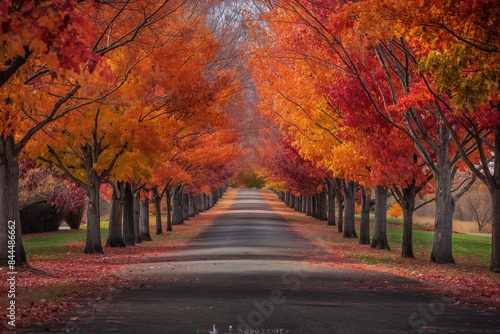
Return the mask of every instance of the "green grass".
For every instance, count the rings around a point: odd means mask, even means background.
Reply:
[[[75,242],[81,242],[85,241],[86,235],[86,225],[82,225],[80,230],[60,230],[55,232],[45,233],[39,236],[35,235],[30,235],[22,241],[27,254],[27,256],[37,260],[48,259],[55,259],[69,256],[76,252],[76,250],[66,247]],[[101,223],[101,236],[104,243],[108,233],[108,229],[109,224],[106,220]],[[83,248],[77,252],[80,254],[83,250]]]
[[[76,252],[80,254],[82,250],[66,247],[72,243],[84,241],[86,236],[86,225],[82,225],[82,229],[78,230],[64,230],[46,234],[39,236],[30,236],[24,240],[24,245],[29,256],[37,260],[58,258],[70,256]],[[453,253],[457,263],[475,267],[488,267],[491,253],[491,239],[486,237],[476,236],[454,233],[453,236]],[[429,231],[419,230],[413,230],[413,250],[416,258],[427,261],[432,247],[434,233]],[[368,263],[385,263],[403,261],[399,256],[399,250],[398,252],[374,253],[373,256],[369,255],[353,255],[352,258],[356,258]],[[398,226],[388,226],[387,229],[389,244],[392,248],[401,249],[402,233],[402,228]],[[104,243],[107,236],[109,221],[101,221],[102,228],[101,233]],[[397,219],[391,219],[389,223],[398,223]],[[151,223],[154,222],[154,216],[151,217]]]
[[[491,238],[458,233],[453,233],[453,255],[457,264],[472,268],[488,268],[491,255]],[[387,227],[388,240],[392,251],[385,251],[369,253],[364,252],[360,253],[354,252],[347,255],[347,257],[363,261],[364,263],[373,264],[401,263],[407,261],[400,257],[400,250],[402,246],[402,220],[395,218],[388,218],[388,223],[392,225]],[[433,231],[413,229],[413,252],[416,259],[423,261],[429,261],[434,235]],[[428,229],[428,225],[414,224],[415,228],[422,227]],[[357,225],[359,234],[359,221],[357,221]],[[371,230],[371,238],[373,235],[373,230]]]
[[[491,238],[463,234],[453,233],[453,254],[457,262],[465,265],[480,266],[488,266],[491,253]],[[414,255],[420,258],[424,256],[426,261],[430,255],[430,252],[432,248],[434,233],[430,231],[418,230],[413,230],[413,247]],[[388,227],[387,231],[390,246],[393,247],[401,248],[402,236],[402,229],[397,227]],[[466,259],[466,263],[462,262]]]
[[[387,223],[390,224],[394,224],[401,225],[402,227],[403,222],[404,221],[400,218],[387,217]],[[429,226],[424,224],[420,224],[420,223],[414,221],[413,224],[414,227],[428,228]],[[355,217],[358,222],[361,218],[362,217],[358,214],[356,214]],[[371,219],[373,219],[373,214],[371,214]]]
[[[474,258],[484,262],[489,263],[491,255],[491,245],[492,239],[487,237],[475,236],[464,234],[453,234],[453,252],[458,256],[462,256],[468,258]]]

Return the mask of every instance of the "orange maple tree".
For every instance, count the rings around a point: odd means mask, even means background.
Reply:
[[[79,2],[58,0],[41,2],[25,1],[20,2],[1,0],[0,5],[0,41],[1,45],[0,88],[0,107],[1,111],[0,128],[0,265],[21,265],[26,262],[26,255],[22,244],[18,200],[19,156],[26,145],[34,135],[43,129],[46,125],[59,119],[73,109],[71,104],[66,104],[80,87],[75,77],[95,71],[95,65],[99,63],[100,55],[92,51],[89,45],[96,37],[96,30],[83,12],[95,8],[93,2]],[[65,84],[66,90],[56,95],[46,95],[40,88],[43,80]],[[8,221],[15,223],[15,247],[8,247]]]

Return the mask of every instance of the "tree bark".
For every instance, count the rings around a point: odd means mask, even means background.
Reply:
[[[214,204],[214,197],[213,192],[209,194],[208,193],[208,197],[207,210],[211,209]]]
[[[337,178],[338,179],[335,179],[336,186],[335,188],[338,206],[338,233],[343,233],[343,227],[344,207],[344,197],[342,192],[343,186],[343,182],[342,180]]]
[[[113,192],[112,190],[111,205],[108,235],[105,247],[124,247],[126,246],[123,240],[122,235],[122,228],[123,208],[120,195],[122,194],[117,184],[112,184]]]
[[[199,215],[202,211],[202,207],[201,204],[202,200],[202,196],[201,194],[197,194],[195,198],[195,215]]]
[[[104,254],[101,243],[100,222],[100,196],[99,192],[100,184],[99,178],[96,171],[92,169],[89,174],[89,184],[86,190],[88,198],[87,223],[86,243],[84,251],[85,254]]]
[[[307,202],[306,215],[309,216],[313,216],[313,201],[312,196],[308,195],[307,196]]]
[[[318,196],[319,201],[318,206],[318,211],[319,209],[318,216],[319,220],[322,221],[326,221],[328,220],[327,215],[327,195],[326,188],[322,190],[322,191]]]
[[[123,238],[126,245],[131,246],[135,246],[134,225],[134,198],[132,192],[130,183],[126,182],[124,186],[123,199],[123,211],[124,209],[123,218]]]
[[[132,187],[133,203],[133,215],[134,237],[134,243],[137,244],[142,242],[140,230],[140,205],[141,200],[140,199],[140,191],[134,191],[134,187]]]
[[[182,213],[183,221],[188,221],[190,218],[190,209],[189,211],[190,205],[190,197],[188,194],[182,193]]]
[[[204,211],[207,211],[209,208],[209,194],[204,194],[204,199],[203,204],[204,202],[203,206],[204,204]]]
[[[490,193],[492,202],[492,207],[497,209],[493,210],[492,229],[492,245],[491,250],[490,271],[496,273],[500,273],[500,210],[497,208],[500,208],[500,183],[496,183],[496,185],[494,188],[490,189]],[[500,174],[496,177],[499,178]]]
[[[22,240],[19,201],[19,155],[15,148],[15,142],[14,137],[10,136],[4,137],[0,135],[0,266],[7,266],[13,263],[17,268],[28,262]],[[14,235],[14,244],[9,243],[10,230]]]
[[[317,193],[312,196],[312,217],[318,219],[318,195]]]
[[[370,211],[373,204],[371,197],[371,191],[363,187],[361,188],[362,194],[362,203],[361,214],[360,231],[360,235],[359,244],[368,245],[370,244]]]
[[[301,213],[305,214],[307,209],[307,195],[305,194],[301,194],[300,198],[301,204]]]
[[[495,128],[493,174],[489,180],[488,180],[490,184],[488,186],[491,198],[493,211],[492,224],[492,244],[491,248],[490,271],[496,273],[500,273],[500,123]]]
[[[195,217],[196,215],[196,197],[192,195],[189,195],[189,217]]]
[[[167,216],[166,220],[167,220],[166,224],[167,228],[166,228],[168,232],[171,232],[172,230],[172,191],[170,187],[167,187],[167,191],[165,192],[167,211]]]
[[[140,237],[141,241],[152,241],[152,239],[150,235],[149,220],[149,198],[146,198],[142,201],[140,201]],[[139,197],[139,194],[135,195]]]
[[[455,263],[452,253],[452,224],[455,207],[455,200],[451,193],[452,187],[453,172],[454,167],[449,161],[449,153],[450,141],[449,132],[445,125],[439,127],[439,149],[436,156],[436,162],[434,174],[436,185],[435,196],[436,212],[435,216],[433,245],[431,255],[431,261],[446,264]]]
[[[416,181],[414,180],[412,184],[402,189],[402,196],[398,201],[403,211],[403,228],[402,249],[401,256],[404,258],[414,258],[413,249],[413,240],[412,236],[413,226],[413,214],[415,210],[415,204],[417,192]]]
[[[181,195],[179,186],[178,186],[174,188],[172,199],[172,224],[174,225],[178,225],[182,223],[182,212],[180,204],[180,197]]]
[[[390,250],[390,249],[387,237],[387,188],[383,186],[376,186],[375,191],[375,206],[374,229],[374,233],[371,245],[371,248],[384,249]]]
[[[154,199],[155,213],[155,219],[156,227],[155,234],[158,235],[162,234],[162,227],[161,206],[161,200],[162,198],[159,193],[157,187],[154,187],[153,190]]]
[[[335,213],[336,215],[335,208],[335,195],[334,182],[331,180],[327,180],[327,188],[328,216],[328,225],[331,226],[335,226],[336,224],[336,220]]]
[[[346,181],[344,189],[345,205],[345,220],[343,236],[345,238],[357,238],[355,227],[355,198],[356,186],[355,182],[351,181]]]

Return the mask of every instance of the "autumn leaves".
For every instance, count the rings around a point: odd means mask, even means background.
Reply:
[[[188,186],[191,193],[208,193],[221,186],[232,172],[230,165],[239,152],[239,136],[231,128],[231,122],[224,110],[239,88],[232,69],[220,65],[218,42],[206,24],[207,18],[200,8],[183,1],[126,1],[122,3],[80,2],[55,0],[40,2],[1,2],[2,20],[1,38],[3,43],[2,94],[1,152],[2,168],[1,224],[9,220],[18,220],[19,205],[7,199],[17,193],[17,185],[8,183],[18,176],[17,164],[20,154],[56,167],[88,192],[88,229],[86,253],[102,253],[100,234],[99,189],[103,182],[131,182],[139,186],[135,196],[152,197],[152,188],[159,189],[160,196],[180,186]],[[2,260],[6,243],[2,242]],[[18,258],[18,264],[22,264],[26,258]],[[22,243],[18,235],[18,244],[21,250]]]
[[[284,1],[275,2],[259,15],[253,26],[254,35],[259,39],[253,50],[254,77],[259,89],[261,113],[276,125],[275,136],[284,138],[282,146],[273,149],[288,153],[291,147],[310,168],[301,176],[289,174],[284,167],[273,168],[273,164],[264,164],[264,170],[274,181],[275,185],[298,194],[307,192],[305,185],[297,187],[297,180],[309,180],[311,176],[342,179],[345,189],[351,189],[352,182],[367,189],[389,188],[403,209],[405,219],[403,256],[411,256],[411,228],[416,196],[425,192],[434,192],[437,209],[435,220],[435,237],[431,259],[440,263],[453,263],[452,246],[452,220],[455,203],[470,185],[462,180],[468,176],[471,183],[475,177],[487,184],[495,207],[499,206],[500,180],[498,135],[500,127],[498,119],[498,51],[500,46],[497,31],[498,11],[492,2],[402,1],[367,0],[363,1]],[[500,213],[494,212],[491,271],[500,272]],[[352,228],[352,202],[348,202],[350,217],[345,218]],[[319,192],[324,182],[314,182]]]
[[[263,169],[274,187],[311,194],[322,190],[325,180],[348,202],[345,234],[353,235],[353,188],[391,190],[404,212],[405,228],[402,256],[411,256],[411,224],[417,195],[433,191],[437,207],[432,261],[453,264],[451,238],[454,204],[469,187],[463,176],[473,176],[483,182],[490,191],[493,207],[500,207],[500,136],[498,90],[498,10],[493,1],[402,1],[370,0],[353,2],[285,0],[261,3],[261,11],[244,10],[253,35],[250,66],[259,95],[261,113],[275,125],[260,146]],[[19,222],[18,183],[20,154],[52,164],[85,189],[89,198],[89,252],[100,252],[98,198],[102,182],[135,182],[143,185],[142,199],[153,193],[161,197],[182,188],[186,193],[209,192],[223,183],[232,172],[233,162],[240,151],[239,136],[225,110],[242,87],[235,69],[221,57],[221,45],[207,26],[206,5],[190,7],[191,2],[178,0],[109,2],[53,0],[38,2],[0,1],[1,26],[0,109],[0,229],[6,231],[7,220]],[[500,271],[500,212],[493,216],[492,271]],[[0,259],[5,263],[7,256],[5,232],[0,233]],[[15,235],[19,265],[25,262],[20,234]]]

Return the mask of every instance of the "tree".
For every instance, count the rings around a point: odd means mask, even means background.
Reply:
[[[285,10],[278,8],[264,17],[269,29],[261,29],[268,43],[264,43],[255,50],[260,62],[255,61],[254,71],[261,95],[263,113],[267,115],[294,139],[300,153],[315,163],[327,169],[335,176],[359,182],[365,185],[402,183],[414,174],[407,175],[409,170],[417,172],[421,169],[407,165],[414,160],[406,158],[413,150],[408,140],[403,141],[400,135],[394,143],[396,136],[388,130],[390,124],[374,112],[370,101],[355,79],[337,72],[338,64],[320,47],[321,43],[307,32],[307,26],[298,21],[294,21],[293,15],[287,15]],[[352,213],[353,197],[347,197],[349,206],[347,224],[352,231],[354,224],[354,217]],[[380,146],[384,149],[383,162],[374,150],[366,151],[373,146],[373,142],[388,143]],[[363,57],[376,61],[375,57],[364,52]],[[395,167],[388,173],[388,166],[401,166],[399,171]],[[311,40],[315,40],[316,48],[310,49]],[[282,58],[287,58],[286,66],[283,66]],[[375,82],[374,89],[380,86],[380,82]],[[396,147],[389,153],[386,149]],[[382,77],[382,85],[385,79],[382,72]],[[364,152],[374,152],[368,155]],[[398,145],[401,140],[404,144]],[[356,104],[351,103],[355,99]]]
[[[433,172],[437,185],[436,200],[441,211],[436,214],[436,235],[431,260],[443,263],[454,262],[451,251],[451,215],[455,201],[463,192],[451,196],[451,180],[457,169],[458,153],[454,150],[454,157],[449,155],[451,142],[448,130],[443,123],[442,117],[435,112],[435,100],[422,84],[422,77],[416,72],[415,51],[404,39],[398,39],[389,33],[398,31],[384,28],[385,21],[376,20],[368,26],[361,26],[359,17],[364,15],[364,11],[355,6],[369,6],[372,2],[346,3],[337,2],[329,3],[306,1],[284,1],[279,3],[282,9],[288,11],[293,19],[308,33],[308,37],[329,51],[331,62],[340,69],[339,73],[349,75],[356,80],[369,99],[377,114],[407,135],[415,143],[422,158]],[[366,52],[357,52],[361,49],[370,50],[377,56],[378,63],[364,63]],[[468,145],[470,138],[464,137],[462,143],[469,150],[473,150],[473,146]],[[384,81],[375,81],[379,72],[386,77]],[[425,99],[416,103],[417,96]],[[360,34],[352,33],[353,26]],[[383,87],[379,82],[386,82]],[[370,7],[369,14],[374,13]],[[350,16],[351,10],[356,14]],[[381,70],[372,71],[375,67]],[[429,97],[424,97],[425,91]]]
[[[105,246],[108,247],[125,247],[126,245],[123,239],[122,232],[123,206],[123,194],[122,187],[121,183],[112,182],[110,185],[112,189],[111,192],[112,192],[110,200],[111,204],[109,223],[108,235]]]
[[[155,168],[168,162],[177,165],[180,160],[180,169],[192,169],[195,164],[181,159],[192,151],[189,145],[194,145],[225,122],[225,118],[221,117],[219,107],[224,104],[234,88],[229,73],[217,72],[212,79],[206,72],[218,47],[197,18],[187,22],[181,7],[174,7],[157,27],[149,26],[135,37],[134,43],[115,49],[107,54],[106,59],[119,84],[110,83],[108,88],[104,83],[90,80],[85,83],[87,98],[104,91],[111,91],[97,108],[92,104],[85,112],[72,114],[67,129],[53,128],[49,138],[45,138],[42,146],[48,143],[47,152],[43,148],[37,148],[45,161],[53,163],[87,189],[89,196],[89,225],[85,253],[101,253],[99,230],[99,209],[94,198],[98,198],[100,184],[109,177],[113,182],[122,182],[124,191],[124,241],[128,246],[140,241],[139,214],[134,214],[133,205],[139,210],[140,203],[138,191],[148,182],[152,180]],[[168,54],[168,62],[161,60]]]
[[[18,181],[18,156],[34,136],[51,124],[80,108],[102,100],[115,90],[108,91],[89,99],[82,90],[82,83],[93,73],[110,80],[109,67],[104,66],[100,59],[107,54],[134,41],[140,32],[157,24],[166,13],[171,2],[167,0],[153,4],[145,1],[125,2],[116,6],[110,3],[59,1],[54,0],[41,2],[15,2],[1,1],[0,8],[2,12],[2,43],[5,51],[3,55],[6,66],[1,69],[2,103],[3,118],[0,144],[1,172],[0,182],[2,191],[0,197],[1,212],[6,215],[1,220],[1,261],[4,266],[7,262],[6,224],[10,220],[19,222],[19,209],[17,197]],[[20,234],[20,228],[16,228],[16,264],[20,265],[26,262]],[[26,17],[35,18],[26,21]]]
[[[295,195],[303,194],[308,196],[312,196],[322,190],[326,176],[324,172],[314,166],[311,162],[304,160],[290,142],[289,138],[282,138],[280,146],[268,140],[263,143],[259,156],[262,171],[266,176],[266,183],[277,191],[281,190],[285,190]]]
[[[15,264],[19,266],[27,262],[22,242],[19,211],[18,187],[19,169],[19,157],[23,149],[33,136],[48,124],[62,117],[73,108],[64,106],[80,87],[75,83],[63,94],[44,99],[39,98],[43,95],[37,88],[42,73],[51,74],[55,82],[65,77],[70,83],[77,73],[93,72],[100,56],[87,47],[88,43],[95,38],[95,31],[90,22],[77,8],[82,6],[89,7],[88,3],[77,4],[71,1],[56,1],[32,2],[0,1],[1,20],[0,41],[2,45],[2,66],[0,70],[0,107],[2,114],[0,127],[0,265],[8,265],[7,223],[12,220],[15,224]],[[25,71],[33,66],[38,70],[34,72]],[[42,104],[33,104],[42,101],[47,102]]]
[[[360,230],[360,234],[359,243],[362,244],[368,245],[371,243],[370,234],[370,213],[371,209],[375,203],[372,199],[371,189],[367,189],[363,186],[361,189],[362,196],[362,200]]]
[[[381,1],[371,10],[362,9],[365,14],[360,16],[360,24],[372,30],[372,20],[375,14],[385,16],[386,31],[391,31],[393,37],[412,38],[419,47],[421,57],[414,60],[423,74],[428,90],[436,100],[434,114],[442,120],[445,133],[451,135],[458,152],[472,173],[488,187],[493,206],[500,204],[498,166],[498,137],[499,131],[498,112],[498,53],[500,42],[497,32],[498,22],[498,9],[492,1],[452,2],[439,1],[427,4],[412,1],[403,5]],[[492,252],[490,270],[494,272],[500,272],[500,218],[494,213],[493,225]],[[477,154],[472,154],[473,148],[478,150]]]

